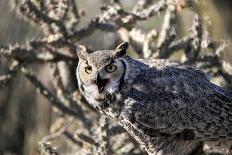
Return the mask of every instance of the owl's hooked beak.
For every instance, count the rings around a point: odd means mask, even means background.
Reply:
[[[95,81],[96,86],[97,85],[99,93],[101,93],[104,89],[106,85],[109,80],[107,79],[101,79],[98,75]]]

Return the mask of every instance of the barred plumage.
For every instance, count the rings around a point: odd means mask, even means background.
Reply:
[[[165,60],[154,59],[146,60],[137,60],[125,55],[128,44],[124,42],[114,50],[106,50],[94,52],[90,54],[81,52],[78,54],[80,59],[77,71],[77,76],[81,92],[86,97],[87,101],[103,113],[115,119],[121,125],[146,149],[149,154],[164,154],[183,155],[190,154],[197,150],[209,141],[227,141],[232,140],[232,92],[224,89],[211,83],[206,75],[198,69]],[[107,70],[107,66],[111,66],[112,72]],[[85,73],[88,66],[90,71]]]

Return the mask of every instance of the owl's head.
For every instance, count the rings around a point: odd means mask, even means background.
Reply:
[[[92,104],[100,103],[105,101],[107,96],[112,94],[118,90],[119,90],[120,84],[122,82],[125,75],[126,69],[126,64],[123,60],[122,58],[126,53],[126,51],[128,47],[128,44],[129,43],[125,42],[121,44],[114,50],[106,50],[96,51],[92,53],[88,53],[84,50],[79,50],[78,54],[77,52],[79,58],[79,62],[76,73],[80,90],[87,100]]]

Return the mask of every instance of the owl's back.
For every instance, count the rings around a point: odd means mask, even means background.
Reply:
[[[126,58],[131,66],[131,68],[140,68],[140,69],[129,75],[129,79],[134,79],[127,83],[130,87],[127,86],[128,97],[125,101],[126,104],[121,114],[133,121],[140,131],[153,136],[153,131],[166,135],[176,135],[183,139],[213,140],[220,139],[232,139],[232,93],[210,82],[205,74],[199,70],[188,66],[184,66],[177,63],[173,63],[165,60],[133,60],[130,58]],[[150,130],[148,132],[144,130]]]

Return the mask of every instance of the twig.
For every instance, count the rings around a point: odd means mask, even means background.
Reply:
[[[201,49],[202,35],[203,30],[202,29],[202,24],[201,19],[200,19],[198,14],[195,14],[194,21],[193,19],[193,24],[190,31],[191,39],[188,45],[185,50],[185,56],[183,60],[181,61],[186,62],[184,61],[188,62],[188,64],[192,63],[198,56]]]
[[[113,5],[107,7],[103,7],[103,13],[97,16],[91,20],[91,21],[86,27],[79,30],[70,35],[70,38],[74,38],[78,40],[82,38],[86,37],[93,33],[96,29],[100,29],[104,31],[113,32],[121,27],[123,27],[129,30],[131,29],[136,22],[136,21],[145,20],[151,17],[162,10],[166,7],[166,0],[162,0],[140,12],[136,12],[136,11],[132,13],[130,12],[126,12],[118,3],[114,3]]]
[[[80,115],[79,113],[79,109],[75,109],[78,111],[75,111],[69,108],[55,95],[44,86],[36,77],[33,73],[26,68],[22,66],[21,71],[34,86],[36,87],[37,91],[47,98],[53,106],[57,107],[58,109],[64,113],[74,116],[78,116]]]
[[[63,133],[65,137],[66,137],[70,140],[77,145],[81,147],[83,147],[83,141],[81,140],[76,139],[75,136],[73,136],[70,132],[66,131]]]
[[[192,36],[188,35],[189,36],[186,36],[178,40],[172,42],[169,46],[166,52],[166,56],[168,56],[168,57],[176,51],[183,49],[185,49],[189,43],[192,39]]]
[[[135,7],[132,12],[132,13],[135,17],[136,18],[140,20],[144,20],[149,18],[150,17],[151,17],[156,14],[159,13],[167,7],[167,3],[166,0],[161,0],[156,3],[152,5],[151,5],[147,8],[142,9],[142,11],[138,11],[137,7],[136,9],[137,5]]]
[[[157,39],[158,33],[158,32],[154,29],[149,32],[147,34],[143,43],[143,56],[144,58],[148,58],[153,54],[157,47],[154,45],[154,41]]]
[[[59,153],[55,150],[57,149],[53,147],[49,144],[51,143],[41,142],[39,145],[42,152],[42,153],[46,153],[46,155],[59,155]]]
[[[168,6],[166,10],[166,14],[165,15],[163,24],[160,32],[159,35],[157,42],[157,52],[156,52],[150,57],[157,58],[167,58],[168,55],[166,53],[168,47],[175,38],[176,34],[175,26],[176,20],[176,2],[173,0],[168,0]]]
[[[51,18],[45,14],[40,11],[30,0],[26,0],[23,4],[20,5],[20,10],[23,15],[26,16],[34,21],[34,22],[43,24],[47,25],[47,26],[51,31],[49,32],[53,33],[57,32],[51,27],[54,23],[59,29],[59,32],[65,37],[69,36],[65,26],[61,20],[58,20]]]
[[[91,145],[97,146],[98,145],[96,141],[96,140],[89,136],[83,133],[80,133],[77,129],[74,134],[74,138],[77,139],[79,139],[86,143],[90,144]]]
[[[80,17],[78,8],[75,2],[75,0],[70,0],[70,4],[69,2],[70,5],[72,14],[74,15],[74,19],[72,20],[74,20],[70,27],[70,30],[73,32],[74,31],[76,27],[79,22]]]
[[[19,68],[19,63],[17,61],[13,61],[9,69],[9,71],[5,74],[0,76],[0,88],[4,85],[8,84],[16,75],[17,72]]]
[[[96,154],[99,155],[107,155],[109,150],[108,133],[107,135],[108,125],[108,120],[106,119],[109,119],[105,117],[107,116],[102,115],[100,119],[99,135],[99,147],[98,145]]]
[[[28,62],[26,63],[35,62],[54,62],[63,60],[70,61],[68,60],[75,61],[76,61],[76,58],[65,55],[58,53],[53,53],[49,51],[37,52],[35,52],[35,49],[39,47],[40,48],[46,47],[46,45],[44,41],[41,41],[44,43],[42,43],[39,41],[33,41],[29,43],[28,43],[26,47],[20,46],[16,44],[17,45],[11,46],[12,45],[6,46],[0,46],[0,55],[8,58],[12,58],[17,60],[21,62]],[[43,46],[40,45],[43,44]],[[32,45],[34,46],[29,46]]]

